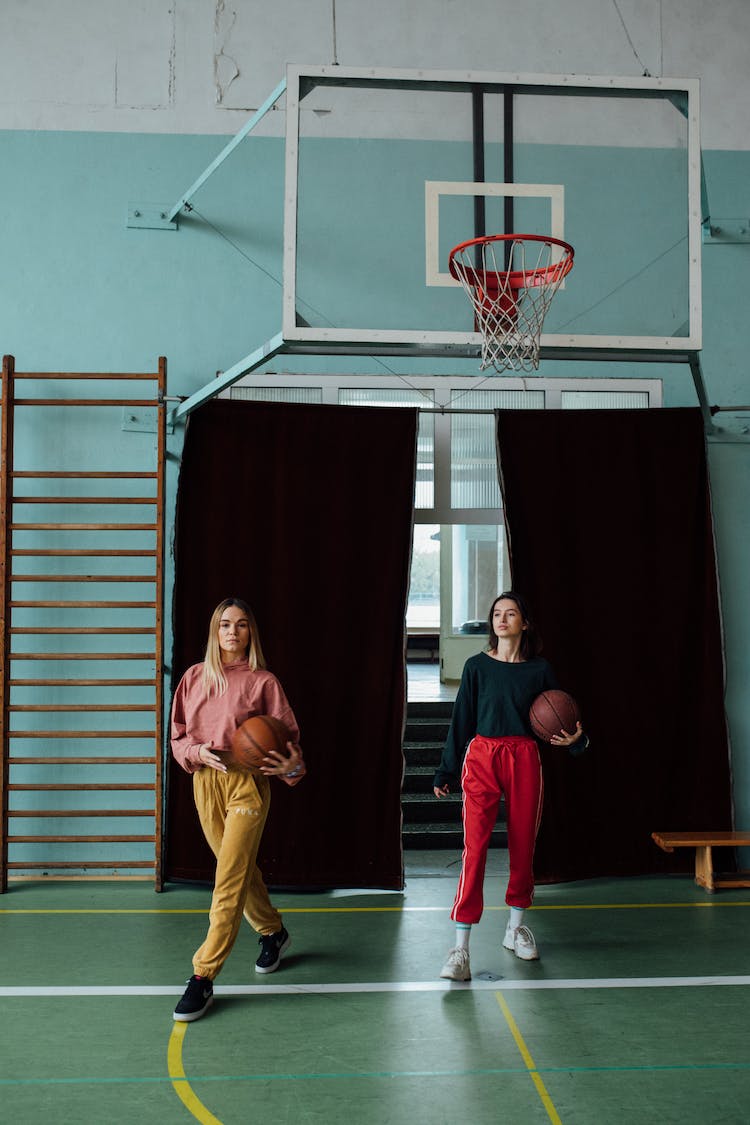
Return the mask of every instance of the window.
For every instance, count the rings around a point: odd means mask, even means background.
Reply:
[[[544,391],[509,391],[478,390],[466,392],[459,397],[458,408],[484,413],[455,414],[451,416],[450,441],[451,507],[455,509],[478,508],[487,509],[500,508],[502,503],[498,484],[494,417],[492,412],[496,409],[544,409]]]
[[[319,387],[238,386],[232,388],[231,398],[260,401],[268,401],[306,403],[319,403],[323,402],[322,391]]]
[[[416,632],[439,632],[441,623],[440,588],[440,529],[438,525],[416,524],[414,530],[409,597],[406,616],[407,629]]]
[[[497,523],[482,525],[455,525],[450,529],[452,540],[452,631],[458,634],[469,635],[487,632],[486,620],[488,608],[495,596],[508,584],[505,580],[505,559],[504,526]]]

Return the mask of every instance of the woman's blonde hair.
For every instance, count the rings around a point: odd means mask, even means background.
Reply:
[[[266,668],[266,662],[262,651],[257,624],[253,613],[248,604],[239,598],[225,598],[215,609],[210,620],[208,638],[204,661],[202,677],[203,685],[206,696],[221,695],[226,691],[227,683],[222,666],[221,651],[219,643],[219,628],[222,617],[227,609],[234,606],[240,609],[247,619],[249,627],[249,641],[247,655],[248,666],[253,671]]]

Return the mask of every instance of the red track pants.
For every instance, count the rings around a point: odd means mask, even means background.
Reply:
[[[506,896],[506,905],[522,908],[530,907],[534,893],[533,860],[536,837],[541,817],[543,784],[539,751],[535,741],[527,737],[488,738],[478,735],[469,744],[462,769],[464,845],[461,874],[451,914],[452,920],[466,924],[478,923],[483,912],[483,886],[487,854],[491,833],[497,819],[501,797],[505,795],[510,873]]]

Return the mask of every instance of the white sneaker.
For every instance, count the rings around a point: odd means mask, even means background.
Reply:
[[[440,974],[441,978],[457,981],[467,981],[471,979],[470,962],[468,950],[460,948],[455,948],[450,951]]]
[[[503,947],[514,952],[520,959],[529,961],[539,959],[539,955],[533,934],[527,926],[522,925],[515,929],[508,925],[503,942]]]

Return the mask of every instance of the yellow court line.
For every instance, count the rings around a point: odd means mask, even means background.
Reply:
[[[209,907],[196,908],[134,908],[130,909],[110,908],[0,908],[0,915],[55,915],[59,914],[106,915],[170,915],[209,914]],[[702,902],[650,903],[561,904],[535,905],[532,912],[553,911],[641,909],[678,909],[693,908],[750,907],[750,901],[707,901]],[[450,909],[450,904],[443,906],[342,907],[336,906],[314,907],[292,907],[284,906],[280,908],[284,914],[347,913],[396,913],[445,912]],[[484,906],[485,912],[506,912],[508,906]]]
[[[191,1115],[204,1125],[222,1125],[222,1122],[211,1113],[194,1093],[185,1074],[182,1058],[182,1047],[185,1034],[188,1025],[184,1022],[175,1022],[168,1044],[168,1073],[174,1089],[180,1099]]]
[[[497,991],[496,998],[521,1055],[551,1122],[555,1125],[563,1125],[548,1093],[529,1051],[504,998],[501,993]]]

